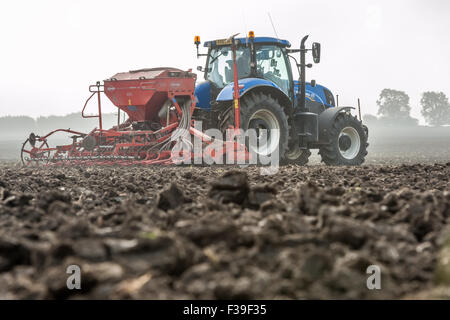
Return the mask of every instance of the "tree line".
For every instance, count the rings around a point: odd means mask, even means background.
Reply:
[[[69,128],[73,130],[87,133],[95,127],[98,127],[98,118],[93,118],[85,119],[81,117],[80,113],[73,113],[63,116],[58,116],[38,117],[37,119],[27,116],[8,116],[0,117],[0,140],[26,139],[31,132],[33,132],[38,135],[42,135],[59,128],[65,129]],[[103,125],[104,128],[109,128],[117,123],[117,114],[109,113],[105,113],[102,115]]]
[[[45,134],[52,130],[59,128],[70,128],[77,131],[88,132],[98,125],[97,118],[83,119],[78,112],[64,116],[54,116],[33,118],[28,116],[12,116],[0,117],[0,140],[26,138],[32,132],[38,134]],[[364,115],[364,121],[369,125],[394,126],[418,126],[418,120],[410,116],[411,109],[409,96],[405,92],[391,89],[383,89],[376,102],[378,107],[377,116],[371,115]],[[433,126],[437,126],[450,125],[450,104],[446,95],[442,92],[429,91],[423,93],[420,102],[421,108],[421,112],[427,124]],[[117,123],[117,116],[112,113],[110,114],[103,114],[103,123],[105,128],[111,127]]]
[[[405,92],[391,89],[383,89],[376,102],[378,107],[377,117],[372,115],[365,115],[363,120],[369,124],[375,124],[391,126],[418,126],[418,119],[411,117],[410,113],[411,109],[409,96]],[[433,126],[437,126],[450,125],[450,104],[446,95],[442,92],[429,91],[423,93],[420,101],[421,109],[421,113],[428,125]]]

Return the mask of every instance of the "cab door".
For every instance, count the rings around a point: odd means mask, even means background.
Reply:
[[[265,79],[271,81],[281,88],[281,89],[293,102],[293,89],[292,72],[288,58],[285,49],[278,46],[270,45],[264,45],[256,47],[256,70],[257,76]]]

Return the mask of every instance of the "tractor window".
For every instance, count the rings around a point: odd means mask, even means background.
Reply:
[[[335,106],[334,96],[333,95],[328,89],[324,88],[324,92],[326,99],[326,103],[332,106]]]
[[[208,63],[206,79],[214,83],[217,87],[222,88],[233,81],[233,55],[230,47],[219,47],[211,50],[209,60],[208,58]],[[238,70],[238,75],[239,79],[250,76],[251,71],[250,64],[250,52],[249,48],[242,47],[237,49],[236,54],[236,62]]]
[[[277,85],[288,95],[290,87],[289,84],[289,75],[286,63],[285,55],[281,48],[277,46],[269,46],[262,46],[256,49],[257,71],[258,75],[268,80],[273,82]]]

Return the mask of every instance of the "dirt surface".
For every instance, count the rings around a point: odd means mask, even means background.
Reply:
[[[374,165],[357,167],[295,166],[282,167],[276,176],[260,176],[260,168],[200,167],[150,167],[56,168],[32,169],[9,163],[0,165],[0,298],[133,298],[158,299],[203,298],[312,299],[377,298],[429,297],[438,284],[450,284],[445,272],[449,271],[448,265],[443,265],[443,276],[437,280],[436,269],[445,228],[450,216],[450,163],[429,165]],[[80,266],[82,271],[82,291],[68,290],[66,267],[73,264]],[[381,267],[381,290],[368,290],[366,269],[370,264]],[[438,292],[438,298],[450,294],[446,288]]]

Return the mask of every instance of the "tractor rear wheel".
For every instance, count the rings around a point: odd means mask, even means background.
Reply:
[[[288,119],[282,107],[278,101],[267,94],[259,93],[251,93],[241,99],[240,120],[240,128],[245,131],[249,129],[255,129],[259,145],[255,145],[248,141],[246,142],[247,146],[252,153],[257,155],[259,164],[260,156],[270,157],[272,159],[275,152],[278,152],[279,161],[284,160],[284,155],[288,148],[289,130]],[[234,110],[231,106],[220,116],[220,131],[225,132],[230,126],[234,126]]]
[[[368,137],[365,129],[361,122],[355,117],[347,113],[341,113],[336,118],[334,123],[329,131],[328,135],[330,143],[320,148],[319,151],[323,162],[328,165],[361,165],[364,161],[367,154],[367,149],[368,145],[367,141]]]

